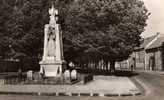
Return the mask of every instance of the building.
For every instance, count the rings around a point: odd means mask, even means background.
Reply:
[[[144,39],[142,45],[141,43],[140,47],[135,48],[135,49],[132,55],[130,56],[135,59],[136,68],[134,69],[149,70],[156,70],[160,71],[164,70],[164,60],[163,56],[164,50],[163,52],[164,35],[158,33],[155,35]]]
[[[153,42],[151,41],[155,41],[154,40],[157,36],[157,34],[155,35],[144,39],[142,45],[141,43],[140,47],[136,47],[134,50],[134,51],[131,56],[131,57],[135,58],[136,65],[136,69],[147,69],[145,67],[146,63],[145,59],[146,53],[145,49]]]
[[[151,45],[147,47],[145,51],[146,51],[146,59],[145,57],[146,62],[146,66],[145,66],[147,70],[157,70],[162,71],[164,70],[164,66],[163,64],[164,60],[163,55],[164,51],[163,50],[164,36],[158,36],[158,37]]]

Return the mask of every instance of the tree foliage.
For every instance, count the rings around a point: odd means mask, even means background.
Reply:
[[[107,61],[120,61],[126,59],[133,50],[134,47],[139,45],[141,39],[140,35],[144,30],[145,25],[146,27],[146,22],[149,13],[145,7],[143,2],[139,0],[1,0],[0,13],[0,55],[5,58],[9,56],[16,57],[21,55],[28,57],[30,57],[42,55],[43,49],[43,34],[44,26],[49,20],[48,10],[52,3],[54,4],[57,9],[59,9],[59,19],[58,23],[61,24],[61,28],[63,33],[64,51],[64,56],[67,61],[81,62],[85,62],[91,60],[104,59]]]
[[[132,52],[134,47],[139,45],[140,43],[140,39],[141,39],[140,35],[144,30],[145,25],[146,27],[146,21],[148,17],[149,14],[142,1],[138,0],[79,0],[76,2],[72,3],[68,11],[69,12],[67,16],[65,21],[66,27],[64,31],[66,38],[69,42],[66,42],[72,44],[70,48],[72,50],[68,50],[68,52],[74,51],[73,54],[77,53],[78,57],[76,55],[75,59],[76,61],[79,56],[79,59],[83,59],[81,58],[87,59],[87,57],[90,59],[104,59],[110,61],[120,61],[126,59]],[[67,53],[70,54],[72,53]]]

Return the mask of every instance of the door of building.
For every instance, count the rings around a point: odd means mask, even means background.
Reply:
[[[151,70],[155,70],[155,57],[153,56],[151,56],[149,60],[149,69]]]

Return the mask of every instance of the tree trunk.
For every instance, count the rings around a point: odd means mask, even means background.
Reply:
[[[106,70],[108,70],[108,61],[106,59],[105,64]]]
[[[111,61],[110,62],[110,70],[111,74],[115,73],[115,61],[113,60]]]

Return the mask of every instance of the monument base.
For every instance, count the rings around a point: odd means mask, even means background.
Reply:
[[[44,77],[61,77],[62,73],[63,73],[66,67],[66,62],[64,61],[42,61],[38,64],[40,64],[40,72],[44,74]]]

